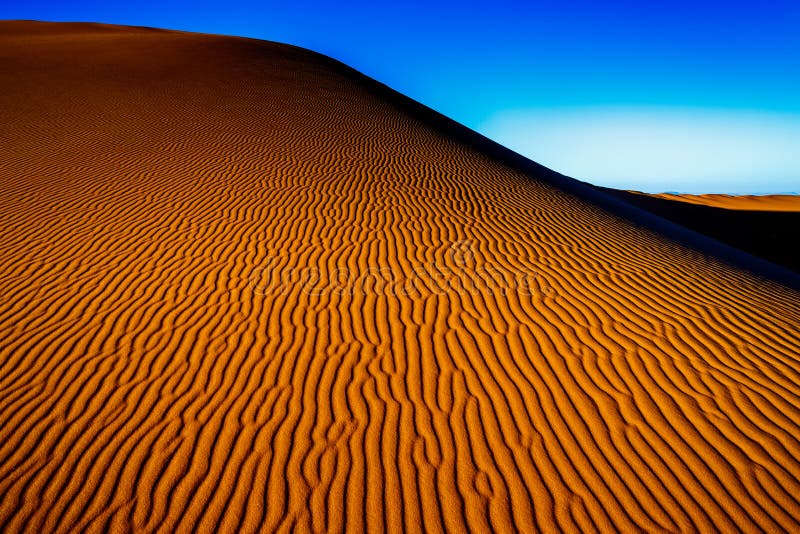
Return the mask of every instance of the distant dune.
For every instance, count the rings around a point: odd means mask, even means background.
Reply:
[[[641,209],[629,201],[554,173],[504,149],[329,58],[290,46],[239,38],[87,24],[1,22],[0,27],[0,292],[0,530],[5,532],[130,531],[270,532],[615,531],[629,532],[800,531],[800,314],[797,275]]]
[[[622,191],[600,188],[611,195],[682,225],[712,237],[742,250],[793,270],[800,275],[800,255],[794,243],[800,243],[800,195],[765,195],[759,196],[648,194],[632,191]]]
[[[713,194],[692,195],[670,194],[664,193],[650,196],[671,200],[676,200],[692,204],[734,210],[759,211],[788,212],[800,212],[800,195],[735,195]]]

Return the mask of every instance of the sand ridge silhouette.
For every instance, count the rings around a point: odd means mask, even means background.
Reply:
[[[743,531],[800,529],[800,314],[797,290],[685,245],[675,225],[627,207],[535,165],[528,172],[427,122],[335,62],[300,48],[246,39],[98,25],[3,22],[0,26],[0,177],[0,290],[0,530],[11,532],[107,531],[605,531]]]

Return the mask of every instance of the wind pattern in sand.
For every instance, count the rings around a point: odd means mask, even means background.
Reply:
[[[465,146],[376,95],[360,77],[315,54],[281,45],[235,38],[85,25],[2,23],[0,35],[0,461],[0,530],[7,532],[125,531],[278,532],[647,531],[800,531],[800,315],[797,292],[717,262]]]

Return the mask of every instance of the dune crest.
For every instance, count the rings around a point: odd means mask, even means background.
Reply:
[[[289,46],[238,38],[92,25],[3,22],[0,26],[0,177],[0,292],[0,530],[7,532],[122,531],[427,531],[800,531],[800,314],[797,291],[721,262],[587,200],[579,186],[520,171],[446,134],[378,94],[358,76],[325,57]]]

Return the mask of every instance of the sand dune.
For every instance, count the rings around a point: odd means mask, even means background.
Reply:
[[[706,194],[699,195],[663,193],[649,196],[699,205],[734,210],[761,211],[800,212],[800,195],[740,195]]]
[[[756,196],[654,194],[606,189],[600,188],[611,195],[682,225],[712,237],[739,249],[780,265],[800,274],[800,255],[792,244],[800,242],[800,195],[771,195]]]
[[[124,531],[547,531],[800,531],[800,314],[797,290],[685,245],[680,229],[534,165],[525,173],[495,148],[472,145],[407,102],[332,60],[289,46],[244,39],[97,25],[0,22],[0,251],[0,530],[7,532]]]

